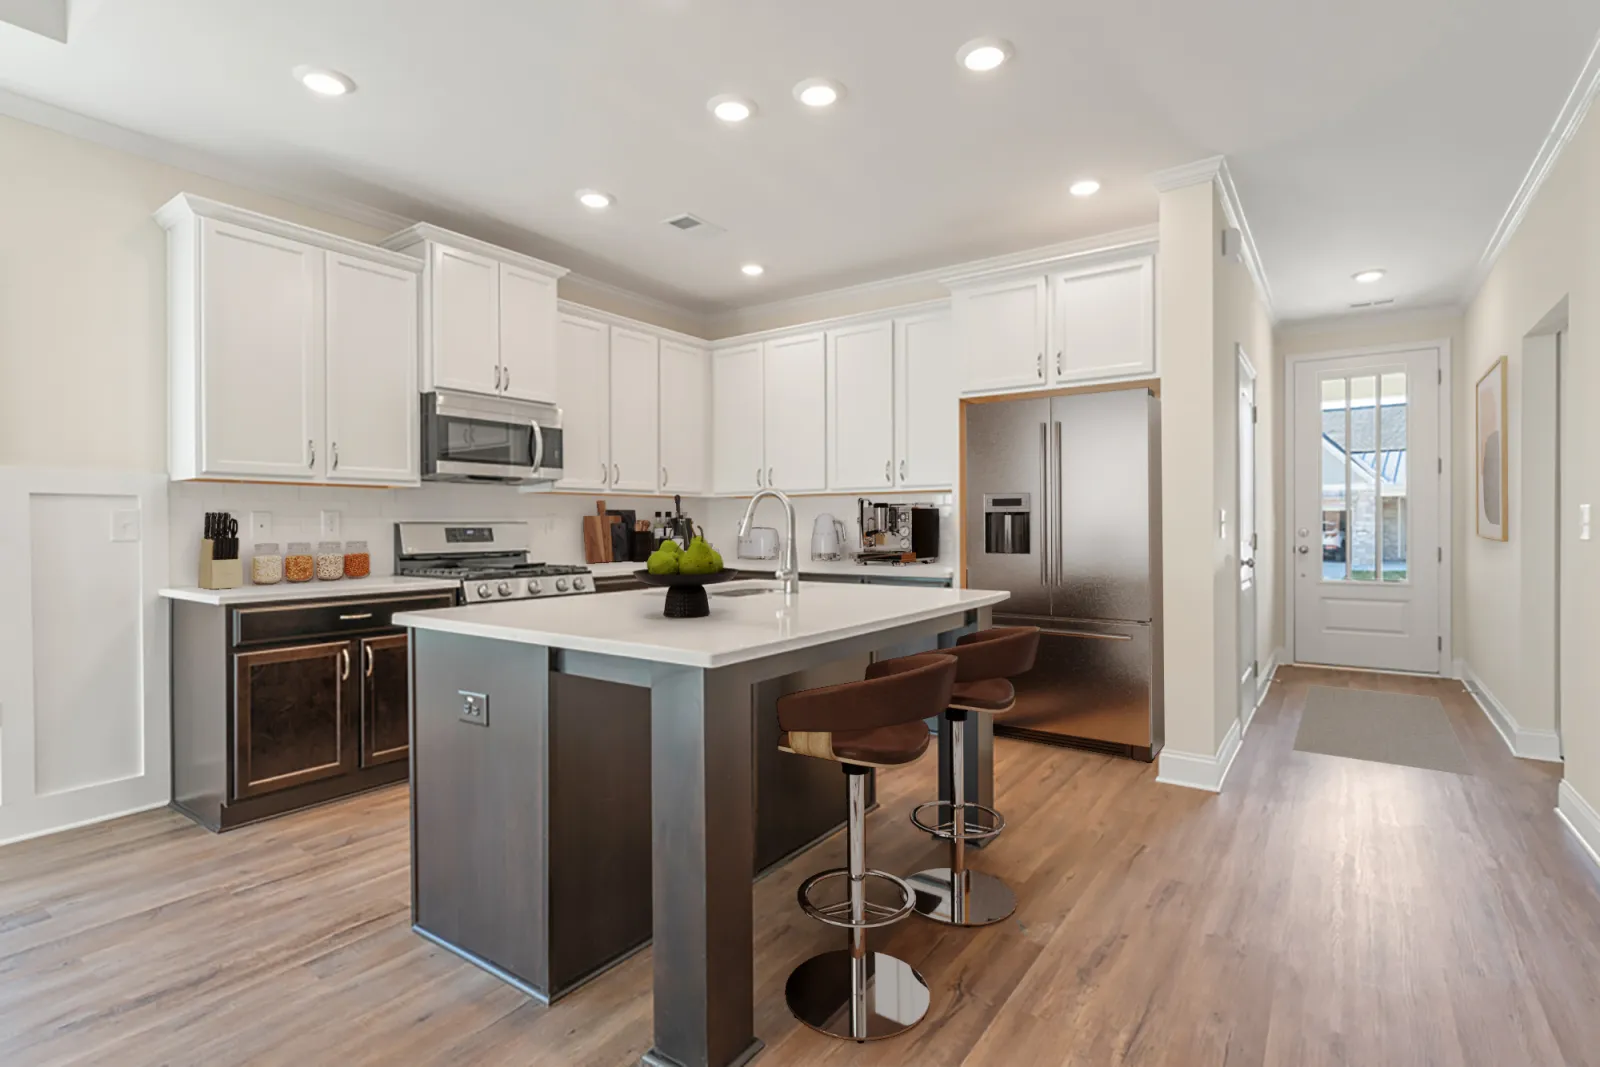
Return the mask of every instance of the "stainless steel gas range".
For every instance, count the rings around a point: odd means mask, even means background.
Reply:
[[[528,559],[529,534],[526,522],[402,522],[395,524],[395,569],[397,575],[459,580],[458,604],[587,594],[594,593],[594,580],[587,567],[533,562]]]

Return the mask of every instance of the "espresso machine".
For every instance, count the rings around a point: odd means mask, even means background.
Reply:
[[[861,497],[858,501],[858,519],[862,549],[857,559],[863,563],[905,563],[930,562],[939,556],[940,520],[938,507],[932,505],[874,502]]]

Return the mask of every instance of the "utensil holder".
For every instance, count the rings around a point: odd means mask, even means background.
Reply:
[[[243,584],[242,562],[239,558],[221,560],[213,559],[214,541],[210,539],[204,539],[201,544],[199,567],[199,587],[214,590],[240,588]]]

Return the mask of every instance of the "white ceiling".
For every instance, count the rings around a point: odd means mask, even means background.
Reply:
[[[134,4],[73,0],[67,44],[0,23],[0,88],[220,157],[271,179],[499,239],[587,274],[703,313],[738,307],[1154,222],[1153,172],[1219,153],[1228,157],[1282,319],[1326,314],[1379,295],[1418,305],[1456,299],[1570,89],[1600,28],[1600,5],[1590,0],[1356,0],[1317,4],[1262,0],[812,0],[804,5],[736,0],[142,0]],[[981,34],[1011,39],[1016,60],[987,78],[957,68],[955,49]],[[360,90],[340,100],[315,99],[289,76],[293,66],[327,64],[355,78]],[[829,113],[806,112],[790,95],[794,82],[819,74],[845,83],[847,99]],[[707,115],[707,98],[730,91],[753,97],[761,113],[744,127],[727,128]],[[726,229],[710,238],[679,235],[661,221],[688,210]],[[578,188],[600,188],[618,197],[612,210],[594,215],[573,200]],[[1066,195],[1068,182],[1092,174],[1104,190],[1086,201]],[[1391,271],[1383,284],[1357,288],[1348,275],[1375,264]],[[764,262],[764,278],[743,278],[739,264]],[[62,0],[0,0],[0,7],[48,5]]]

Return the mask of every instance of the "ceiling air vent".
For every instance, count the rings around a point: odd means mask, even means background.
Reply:
[[[666,225],[681,232],[702,235],[710,235],[724,232],[722,228],[704,219],[689,213],[685,213],[665,220]]]
[[[1362,309],[1382,307],[1394,304],[1395,302],[1394,298],[1386,298],[1369,301],[1348,304],[1350,309]]]

